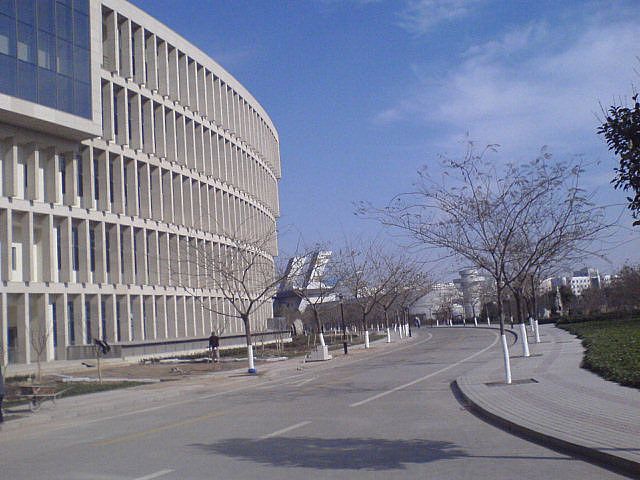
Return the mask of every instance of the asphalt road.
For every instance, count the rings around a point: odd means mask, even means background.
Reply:
[[[496,331],[468,328],[421,329],[408,341],[380,344],[366,352],[360,351],[332,361],[296,369],[295,364],[271,367],[268,375],[255,377],[229,376],[199,379],[177,397],[110,413],[85,414],[77,418],[29,424],[23,428],[0,431],[0,479],[116,480],[181,479],[463,479],[601,479],[624,478],[590,464],[516,437],[485,423],[470,413],[455,399],[450,387],[451,381],[490,355],[499,355]],[[138,389],[130,395],[145,394]]]

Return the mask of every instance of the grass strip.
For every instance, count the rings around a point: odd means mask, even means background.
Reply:
[[[582,339],[582,343],[586,350],[582,363],[582,367],[590,370],[608,380],[614,381],[622,385],[636,388],[640,388],[640,319],[635,318],[559,324],[557,325],[562,328]]]

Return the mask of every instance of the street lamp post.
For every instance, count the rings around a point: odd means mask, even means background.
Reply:
[[[340,308],[341,316],[342,332],[343,344],[344,354],[346,355],[348,352],[348,347],[346,337],[346,327],[344,319],[343,300],[343,295],[339,293]]]

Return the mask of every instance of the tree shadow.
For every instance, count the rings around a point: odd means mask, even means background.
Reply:
[[[333,439],[294,437],[275,437],[256,440],[239,438],[227,439],[211,444],[194,444],[189,446],[199,448],[205,452],[225,455],[240,459],[283,467],[300,467],[318,469],[381,470],[404,469],[406,463],[427,463],[439,460],[467,457],[467,453],[451,442],[423,440],[390,440],[370,438],[337,438]]]

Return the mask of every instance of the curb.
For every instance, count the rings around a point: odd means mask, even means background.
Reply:
[[[578,444],[531,429],[500,416],[480,406],[468,395],[462,390],[456,378],[450,385],[454,395],[458,401],[476,416],[501,429],[525,439],[560,452],[570,454],[592,463],[596,464],[612,472],[622,474],[631,478],[640,479],[640,463],[582,445]]]

